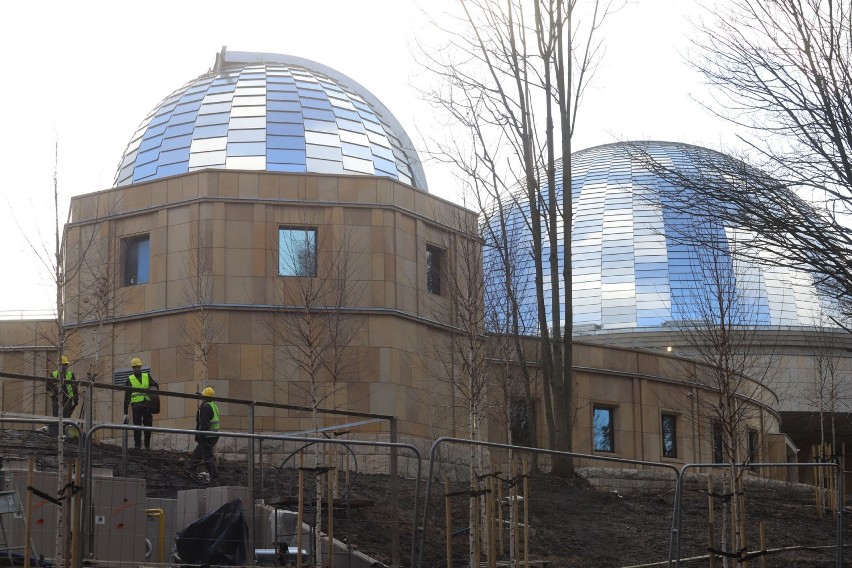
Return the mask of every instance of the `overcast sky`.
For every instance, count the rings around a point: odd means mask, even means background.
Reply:
[[[55,301],[48,269],[38,261],[29,244],[52,247],[52,196],[55,140],[59,144],[58,178],[61,205],[67,208],[69,197],[111,187],[118,162],[132,134],[149,111],[175,89],[209,69],[223,44],[231,50],[283,53],[315,60],[340,71],[366,87],[391,110],[415,142],[430,135],[430,110],[410,85],[424,81],[412,59],[418,37],[428,41],[430,24],[414,0],[193,1],[155,0],[139,3],[54,0],[46,2],[7,2],[0,18],[0,52],[5,58],[6,79],[0,89],[0,108],[6,108],[0,138],[0,224],[4,276],[0,281],[0,318],[19,316],[22,310],[50,310]],[[731,130],[693,100],[705,97],[701,78],[683,61],[697,4],[692,0],[634,0],[608,21],[604,31],[606,54],[593,84],[587,92],[574,142],[575,150],[620,140],[670,140],[714,147],[731,142]],[[450,173],[425,165],[430,191],[449,200],[457,195]],[[454,0],[420,0],[434,18],[458,5]]]

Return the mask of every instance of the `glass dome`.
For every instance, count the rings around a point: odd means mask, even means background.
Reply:
[[[735,300],[738,324],[761,326],[820,326],[824,313],[833,313],[831,301],[818,293],[812,277],[805,272],[782,267],[739,260],[734,249],[748,245],[749,235],[667,203],[671,191],[684,191],[648,168],[647,156],[664,167],[687,173],[701,167],[702,175],[715,175],[705,165],[726,157],[714,151],[690,145],[663,142],[613,143],[580,151],[572,155],[573,207],[572,229],[573,313],[574,332],[636,328],[662,328],[686,321],[701,321],[718,312],[719,303],[711,293],[716,285],[730,286],[729,295]],[[526,220],[524,200],[506,200],[507,234],[500,238],[495,220],[486,229],[485,263],[490,288],[502,286],[503,272],[494,244],[504,240],[510,244],[516,274],[515,279],[527,332],[534,332],[536,325],[532,239]],[[545,285],[545,306],[550,306],[549,287]],[[565,255],[561,244],[556,252],[562,264]],[[557,201],[561,203],[561,180],[557,180]],[[545,261],[544,282],[549,283],[550,273]],[[560,219],[558,241],[562,243],[562,224]],[[543,251],[543,259],[549,256],[549,249]]]
[[[388,109],[362,86],[342,74],[315,62],[285,55],[226,51],[222,50],[213,69],[177,89],[157,105],[142,122],[125,150],[114,180],[115,187],[210,168],[308,173],[353,174],[389,177],[426,191],[427,186],[421,165],[409,138]]]

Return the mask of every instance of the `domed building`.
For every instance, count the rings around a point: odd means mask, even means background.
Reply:
[[[221,430],[238,432],[306,433],[319,428],[366,440],[410,442],[426,454],[433,439],[443,436],[467,437],[470,418],[464,391],[455,381],[466,365],[450,346],[463,324],[453,289],[482,278],[464,267],[480,265],[484,254],[477,214],[430,194],[416,151],[392,113],[362,85],[323,65],[293,56],[221,51],[212,69],[167,95],[142,121],[121,157],[113,187],[71,198],[71,220],[66,227],[68,278],[64,291],[68,355],[79,375],[87,370],[108,386],[125,384],[131,359],[137,356],[160,384],[162,405],[155,426],[192,430],[199,392],[211,385],[221,402]],[[657,218],[659,213],[629,196],[632,165],[604,146],[578,153],[575,226],[576,324],[598,332],[576,338],[574,352],[577,405],[573,445],[576,452],[671,463],[704,463],[714,458],[713,433],[696,401],[712,399],[712,392],[689,377],[713,371],[708,364],[657,348],[670,343],[664,323],[684,315],[674,309],[683,290],[676,284],[690,250],[660,246],[666,239],[635,220]],[[749,395],[741,401],[753,411],[750,427],[759,434],[759,456],[772,462],[796,458],[779,425],[779,396],[770,386],[749,378]],[[1,368],[42,377],[52,364],[50,344],[34,350],[25,330],[0,325]],[[484,421],[483,438],[523,441],[523,421],[535,421],[539,444],[546,443],[544,399],[536,361],[531,357],[533,414],[509,425],[496,414]],[[4,409],[27,414],[49,414],[45,395],[22,388],[0,392]],[[123,392],[97,388],[92,411],[95,422],[121,422]],[[789,288],[803,299],[793,309],[784,303],[778,317],[807,317],[820,301],[793,279]],[[523,406],[496,387],[487,391],[496,406]],[[380,471],[388,459],[367,452],[362,468]],[[153,446],[185,443],[185,435],[155,437]],[[777,317],[771,294],[765,304],[768,316]],[[464,461],[463,451],[443,458]],[[602,431],[598,414],[610,417]],[[17,359],[9,355],[17,349],[28,354]],[[321,410],[316,423],[310,409]]]
[[[346,76],[321,64],[292,56],[227,51],[223,49],[211,70],[171,93],[150,112],[131,139],[116,172],[115,185],[122,186],[210,168],[279,172],[374,175],[394,179],[426,191],[426,181],[419,160],[407,135],[388,109],[365,88]]]
[[[711,328],[721,322],[739,331],[741,354],[754,378],[770,387],[778,396],[783,430],[806,456],[819,439],[820,384],[834,382],[835,427],[842,441],[852,441],[848,412],[852,396],[852,383],[846,379],[852,370],[849,335],[833,323],[829,316],[837,316],[833,301],[819,290],[812,274],[773,263],[766,252],[759,253],[766,262],[743,260],[749,244],[749,236],[736,227],[726,226],[705,211],[684,206],[695,189],[683,188],[677,180],[701,179],[703,184],[721,183],[730,158],[712,150],[685,144],[653,141],[608,144],[579,151],[572,156],[572,268],[574,341],[667,352],[694,360],[713,359]],[[536,333],[533,247],[523,198],[504,203],[508,227],[502,237],[493,220],[484,252],[490,286],[501,288],[504,277],[496,251],[502,240],[515,251],[520,312],[528,334]],[[560,261],[565,258],[560,223],[558,236]],[[819,377],[819,369],[834,368],[833,378]],[[544,281],[549,281],[550,267],[544,262]],[[561,178],[557,187],[557,202],[562,200]],[[549,290],[545,290],[545,305],[550,306]]]
[[[688,191],[677,186],[675,178],[700,170],[705,177],[715,175],[706,164],[731,159],[709,149],[677,143],[657,142],[614,143],[579,151],[572,156],[572,234],[573,322],[577,329],[606,331],[661,328],[682,321],[704,319],[702,294],[713,280],[729,280],[734,287],[729,293],[748,300],[749,308],[738,311],[736,323],[763,326],[817,327],[833,309],[831,301],[818,292],[813,277],[806,272],[764,264],[742,264],[735,254],[747,246],[747,237],[702,213],[682,207],[682,196],[675,205],[672,194]],[[510,241],[520,250],[530,250],[532,240],[522,212],[510,212]],[[520,275],[527,312],[534,308],[532,278]],[[520,273],[532,272],[530,254],[521,255]],[[560,229],[558,256],[564,259]],[[549,267],[545,264],[545,280],[549,280]],[[557,199],[561,202],[561,185],[557,190]],[[665,167],[671,174],[658,173]],[[518,205],[507,205],[510,211]]]

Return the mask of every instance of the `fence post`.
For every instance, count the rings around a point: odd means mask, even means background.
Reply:
[[[400,568],[399,531],[399,495],[398,472],[398,453],[396,447],[390,447],[390,479],[391,501],[391,514],[392,518],[391,531],[392,557],[392,566],[395,568]],[[398,443],[398,426],[396,417],[390,418],[390,443]]]
[[[496,500],[497,498],[498,545],[500,558],[505,557],[504,534],[503,500],[502,491],[503,481],[498,477],[496,481],[497,489],[497,493]]]
[[[488,536],[487,540],[488,544],[488,564],[489,568],[496,568],[496,540],[495,519],[496,515],[495,496],[495,480],[492,474],[488,479],[488,491],[486,495],[488,526],[487,532]]]
[[[32,542],[31,536],[32,534],[31,516],[32,510],[32,492],[28,490],[26,497],[25,513],[24,522],[25,526],[24,531],[24,557],[23,562],[24,568],[30,568],[30,563],[31,553],[36,552],[31,548]],[[28,473],[27,482],[28,488],[33,486],[34,480],[35,461],[33,457],[28,457]]]
[[[843,566],[843,514],[845,506],[845,501],[838,503],[836,517],[837,527],[836,531],[837,535],[837,549],[836,566],[839,568]],[[837,478],[837,499],[842,499],[845,494],[844,483],[844,469],[839,464],[835,464],[835,474]]]
[[[72,551],[69,560],[71,563],[71,568],[79,568],[78,559],[78,549],[80,545],[79,533],[74,526],[74,521],[79,515],[81,504],[80,493],[75,491],[73,499],[73,506],[70,510],[74,512],[73,516],[69,514],[68,526],[72,527],[72,543],[71,547]],[[79,457],[75,460],[74,481],[76,487],[80,489],[82,482],[82,462]]]
[[[447,568],[452,568],[452,498],[450,494],[450,481],[448,477],[444,477],[445,493],[445,513],[446,535],[446,542]]]
[[[249,497],[249,501],[248,505],[250,509],[248,513],[250,521],[248,524],[248,535],[249,547],[247,561],[248,565],[254,565],[255,559],[255,537],[254,533],[255,515],[254,481],[255,465],[255,442],[254,438],[249,438],[247,442],[248,449],[247,454],[248,465],[247,470],[247,486]],[[250,435],[255,433],[254,423],[255,415],[255,401],[248,405],[248,431]]]
[[[524,523],[524,564],[526,568],[529,568],[529,524],[528,493],[529,488],[528,481],[528,465],[525,458],[522,462],[523,474],[523,501]]]
[[[300,463],[298,478],[298,495],[297,518],[297,566],[302,567],[303,528],[302,530],[303,518],[304,496],[304,469]],[[277,515],[277,510],[275,514]]]
[[[715,540],[714,525],[713,477],[710,474],[707,479],[708,512],[708,524],[707,522],[708,536],[709,562],[710,568],[716,568]]]
[[[520,565],[520,528],[518,501],[518,485],[515,477],[516,463],[513,457],[510,466],[510,477],[512,484],[511,490],[512,508],[512,524],[513,530],[512,534],[513,546],[513,557],[516,567]]]

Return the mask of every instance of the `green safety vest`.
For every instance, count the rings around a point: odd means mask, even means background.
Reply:
[[[132,373],[128,376],[128,381],[134,389],[149,389],[149,374],[144,372],[141,375],[141,380]],[[131,393],[130,403],[139,403],[145,401],[150,401],[150,396],[144,393],[135,391]]]
[[[73,372],[69,370],[66,370],[65,375],[65,390],[69,399],[74,397],[73,387],[71,383],[73,379]],[[57,379],[59,375],[59,370],[54,370],[52,374],[53,378]]]
[[[210,422],[210,432],[219,432],[219,420],[220,416],[218,406],[212,401],[207,402],[213,411],[213,416]]]

